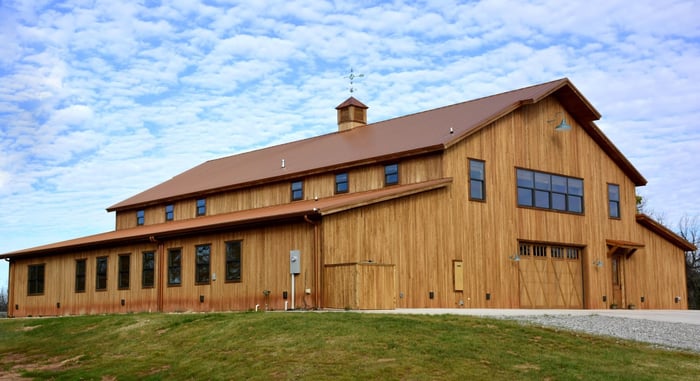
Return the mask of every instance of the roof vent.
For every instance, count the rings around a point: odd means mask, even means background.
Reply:
[[[335,108],[337,111],[338,131],[350,130],[356,127],[367,125],[367,111],[368,107],[352,96]]]

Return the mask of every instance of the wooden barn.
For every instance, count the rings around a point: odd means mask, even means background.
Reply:
[[[9,313],[10,317],[155,311],[220,311],[224,310],[345,308],[358,309],[438,308],[687,309],[684,252],[695,247],[649,217],[636,212],[635,187],[647,184],[644,178],[593,122],[601,116],[567,78],[367,125],[367,107],[352,96],[337,107],[338,132],[206,162],[106,209],[116,214],[116,227],[113,231],[0,255],[10,263]]]

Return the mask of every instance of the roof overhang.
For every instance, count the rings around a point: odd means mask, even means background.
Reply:
[[[451,178],[435,180],[412,184],[393,186],[371,191],[344,194],[316,200],[307,200],[217,215],[207,216],[184,220],[112,231],[32,248],[8,253],[0,255],[0,259],[43,256],[111,247],[122,245],[155,242],[166,239],[197,234],[212,233],[228,230],[232,228],[247,228],[265,224],[295,221],[302,222],[305,217],[312,220],[343,211],[445,187],[452,182]]]
[[[659,235],[677,247],[684,251],[696,251],[697,247],[692,243],[672,231],[646,214],[641,213],[636,215],[636,221],[649,230]]]

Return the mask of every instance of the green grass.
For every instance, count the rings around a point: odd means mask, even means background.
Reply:
[[[144,314],[0,320],[0,377],[21,376],[31,378],[65,380],[90,379],[148,380],[253,379],[339,379],[466,380],[544,380],[697,380],[700,374],[700,354],[656,349],[644,344],[520,325],[516,322],[448,315],[437,316],[381,315],[342,312],[334,313],[294,312],[250,313],[179,314]]]

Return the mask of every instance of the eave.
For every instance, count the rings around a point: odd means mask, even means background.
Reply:
[[[641,225],[662,237],[677,247],[687,252],[692,251],[696,251],[697,247],[692,243],[675,233],[646,214],[641,213],[636,215],[636,221]]]

